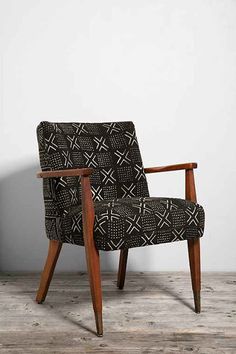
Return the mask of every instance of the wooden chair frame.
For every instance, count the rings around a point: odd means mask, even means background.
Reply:
[[[89,176],[93,173],[93,169],[89,168],[83,168],[79,169],[73,169],[39,172],[37,175],[38,178],[56,178],[66,176],[81,176],[82,199],[83,234],[90,287],[91,294],[95,316],[97,335],[102,337],[103,333],[102,306],[102,295],[99,251],[96,249],[93,235],[94,215],[95,215]],[[41,303],[45,300],[52,277],[63,243],[56,240],[49,240],[49,246],[47,259],[42,273],[39,287],[36,298],[37,303]],[[190,269],[194,299],[196,313],[200,313],[200,296],[201,280],[200,257],[200,239],[197,238],[192,240],[188,240],[188,249]],[[185,198],[196,203],[196,194],[194,178],[194,169],[198,167],[196,163],[181,164],[158,167],[144,168],[145,173],[155,173],[181,170],[185,170]],[[120,251],[117,285],[119,289],[123,289],[125,281],[126,269],[128,254],[128,248]]]

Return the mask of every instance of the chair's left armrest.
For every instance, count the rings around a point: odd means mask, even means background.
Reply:
[[[144,172],[147,173],[151,173],[166,172],[170,171],[185,170],[191,170],[197,168],[197,163],[193,162],[189,163],[187,163],[172,165],[157,167],[144,168]]]
[[[85,176],[83,177],[89,176],[93,173],[93,169],[91,168],[77,168],[75,169],[56,170],[52,171],[42,171],[37,173],[37,178],[55,178],[64,177],[81,176]]]
[[[196,203],[197,199],[196,198],[196,193],[194,179],[194,169],[197,168],[197,163],[193,162],[191,163],[186,163],[173,165],[158,167],[144,168],[144,172],[147,173],[152,173],[165,172],[170,171],[185,170],[185,197],[186,199]]]
[[[37,175],[38,178],[53,178],[68,177],[81,176],[81,195],[82,203],[83,223],[85,232],[84,233],[84,239],[86,238],[85,242],[89,242],[89,243],[93,242],[93,234],[92,229],[93,231],[94,217],[94,205],[91,188],[90,181],[90,176],[93,172],[93,168],[78,168],[74,169],[68,169],[62,170],[46,171],[38,172]]]

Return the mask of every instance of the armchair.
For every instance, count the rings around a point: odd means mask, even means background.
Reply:
[[[45,300],[53,274],[63,243],[71,243],[85,247],[88,274],[98,336],[103,336],[102,307],[102,296],[99,251],[103,250],[107,251],[120,250],[120,256],[117,283],[119,290],[124,288],[128,252],[130,248],[184,240],[187,240],[193,293],[196,313],[200,313],[200,238],[203,234],[204,226],[204,210],[196,201],[196,194],[194,180],[194,170],[197,166],[196,162],[160,167],[143,168],[134,126],[132,122],[94,123],[57,123],[41,122],[37,130],[42,171],[36,176],[43,179],[43,188],[45,207],[45,217],[46,233],[49,240],[49,250],[36,298],[37,303],[41,303]],[[172,171],[185,169],[185,199],[169,198],[150,198],[145,174]]]

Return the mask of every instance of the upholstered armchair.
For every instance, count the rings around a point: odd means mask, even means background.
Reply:
[[[43,191],[45,206],[45,218],[46,234],[49,240],[49,250],[36,299],[39,304],[45,300],[59,254],[64,243],[69,243],[85,247],[87,266],[93,305],[96,323],[97,335],[103,336],[102,309],[102,294],[99,255],[99,250],[108,251],[120,250],[120,256],[117,285],[119,289],[123,289],[125,278],[128,252],[131,248],[187,240],[193,293],[196,313],[200,313],[200,238],[203,234],[204,228],[204,209],[197,203],[194,180],[194,170],[197,166],[196,162],[160,167],[143,168],[142,161],[133,122],[89,123],[59,123],[41,122],[37,129],[41,167],[42,171],[37,176],[43,179]],[[165,172],[185,169],[185,178],[186,192],[185,199],[150,197],[146,178],[146,174]]]

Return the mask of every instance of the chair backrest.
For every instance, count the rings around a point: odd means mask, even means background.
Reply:
[[[149,196],[148,188],[134,126],[132,122],[87,123],[53,123],[44,121],[40,123],[37,129],[40,157],[40,161],[42,170],[55,170],[88,167],[94,168],[94,172],[91,176],[91,184],[93,199],[97,201],[105,199],[109,200],[119,198],[142,197]],[[46,205],[47,213],[55,214],[58,210],[65,211],[72,206],[81,202],[81,189],[78,177],[64,177],[59,179],[46,179],[44,182],[44,197]]]

